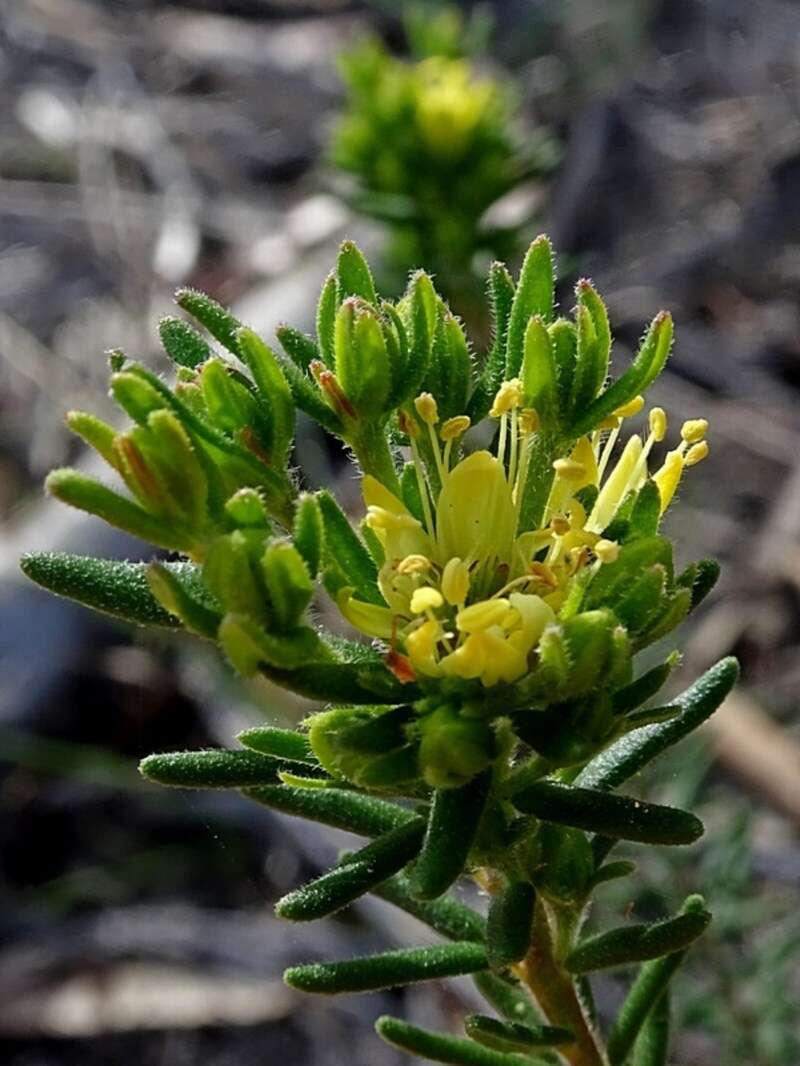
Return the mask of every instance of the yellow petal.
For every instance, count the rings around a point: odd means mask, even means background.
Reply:
[[[599,533],[608,526],[627,492],[630,480],[635,470],[642,451],[642,441],[638,435],[634,435],[628,441],[614,469],[608,477],[600,492],[587,522],[587,530]]]
[[[684,458],[680,450],[676,449],[668,453],[662,466],[652,477],[659,491],[661,502],[662,515],[669,505],[676,491],[681,478],[684,466]]]
[[[484,600],[466,607],[456,615],[456,625],[461,632],[472,633],[482,631],[493,625],[500,624],[509,610],[509,600],[503,598]]]
[[[393,631],[393,613],[389,608],[367,603],[354,599],[352,595],[353,591],[352,587],[345,587],[338,592],[337,599],[337,604],[341,613],[351,625],[366,635],[384,639],[391,639]]]
[[[519,613],[521,622],[520,630],[522,634],[525,651],[531,650],[538,642],[546,626],[555,621],[555,616],[551,607],[540,597],[535,595],[514,592],[508,597],[512,607]]]
[[[440,664],[436,660],[436,653],[438,642],[441,638],[442,632],[441,626],[437,621],[430,619],[417,628],[411,631],[405,638],[405,647],[412,664],[416,671],[431,676],[438,676],[441,672]]]
[[[437,538],[440,562],[444,563],[452,557],[483,560],[496,558],[505,562],[509,561],[516,521],[512,498],[502,463],[487,451],[482,450],[473,453],[460,462],[445,478],[437,506]]]

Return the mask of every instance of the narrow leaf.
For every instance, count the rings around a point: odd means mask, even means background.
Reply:
[[[623,1066],[648,1016],[665,992],[672,977],[680,966],[686,954],[686,949],[643,964],[619,1012],[609,1035],[607,1049],[610,1066]],[[705,908],[702,896],[689,896],[682,909],[683,913],[703,912]]]
[[[276,904],[275,911],[278,917],[294,921],[310,921],[333,914],[369,891],[407,864],[418,851],[424,832],[424,822],[421,818],[396,828],[347,858],[346,862],[311,882],[285,896]]]
[[[374,284],[369,266],[360,250],[354,242],[346,240],[341,245],[337,262],[338,295],[340,302],[351,296],[360,297],[369,303],[375,305],[377,300]]]
[[[502,1053],[482,1046],[470,1040],[423,1029],[396,1018],[383,1015],[376,1023],[376,1030],[383,1040],[396,1047],[434,1062],[452,1064],[456,1066],[537,1066],[542,1060],[532,1058],[528,1055]]]
[[[202,336],[187,323],[181,319],[170,316],[161,319],[158,326],[161,342],[167,354],[177,365],[193,369],[212,357],[213,351]]]
[[[314,360],[319,358],[320,354],[316,344],[310,337],[296,329],[285,324],[280,324],[276,331],[276,335],[284,350],[300,370],[304,372],[308,370],[310,363]]]
[[[384,601],[377,584],[377,568],[369,552],[360,540],[332,495],[326,491],[321,491],[317,497],[324,526],[326,555],[331,561],[347,578],[347,584],[354,588],[358,598],[370,603],[383,605]]]
[[[417,816],[396,804],[357,792],[341,789],[314,790],[274,784],[259,788],[250,788],[243,791],[247,797],[263,805],[290,815],[304,818],[364,836],[377,837],[414,820]]]
[[[444,893],[462,872],[478,828],[485,805],[491,777],[488,772],[476,777],[462,788],[440,789],[435,792],[424,843],[411,875],[412,892],[419,900],[434,899]]]
[[[485,1046],[498,1051],[528,1051],[538,1048],[572,1043],[575,1039],[569,1030],[550,1026],[530,1026],[517,1023],[501,1021],[485,1015],[473,1014],[465,1018],[465,1030],[470,1038]]]
[[[486,923],[484,918],[479,914],[450,896],[443,896],[431,902],[422,902],[412,897],[410,880],[404,874],[398,874],[372,890],[374,894],[423,922],[442,935],[451,940],[480,942],[484,940],[486,935]]]
[[[238,788],[273,783],[285,765],[279,760],[251,751],[212,749],[197,751],[188,751],[149,755],[141,761],[139,768],[142,775],[151,781],[165,786],[183,788],[223,789]]]
[[[523,344],[526,328],[532,315],[539,315],[546,322],[551,321],[553,312],[554,289],[553,254],[549,240],[544,236],[540,236],[531,244],[523,263],[510,313],[507,338],[506,377],[511,378],[518,374],[523,359]]]
[[[294,730],[289,730],[271,727],[254,727],[236,734],[236,740],[253,751],[287,761],[317,765],[317,761],[311,750],[307,736]]]
[[[323,547],[323,539],[324,535],[322,517],[318,503],[315,497],[310,494],[303,494],[298,499],[295,511],[293,534],[293,538],[295,546],[304,560],[310,576],[315,579],[319,571]]]
[[[703,824],[693,814],[674,808],[652,804],[629,797],[612,795],[596,789],[582,788],[559,783],[542,781],[531,785],[513,797],[514,805],[524,813],[535,815],[543,820],[599,833],[612,837],[652,844],[690,844],[703,834]]]
[[[174,295],[175,302],[198,321],[226,348],[235,355],[239,354],[237,334],[241,324],[229,311],[206,294],[191,288],[179,288]]]
[[[338,994],[380,990],[453,976],[474,973],[487,968],[486,952],[482,944],[465,942],[438,946],[404,949],[334,963],[317,963],[289,968],[284,975],[285,982],[291,987],[304,992],[320,994]]]
[[[732,688],[738,678],[738,663],[732,657],[721,660],[672,702],[680,707],[680,712],[669,721],[645,727],[618,740],[588,764],[576,779],[576,784],[584,787],[605,790],[614,789],[639,772],[644,766],[706,721],[721,704]]]
[[[571,973],[584,974],[606,968],[654,959],[686,948],[703,933],[712,918],[708,911],[693,911],[667,920],[651,924],[631,925],[609,930],[586,939],[575,947],[565,960],[565,966]]]
[[[503,969],[525,957],[531,945],[531,931],[536,894],[533,886],[525,882],[517,882],[508,885],[490,899],[487,926],[487,953],[491,967],[495,970]]]
[[[505,976],[499,976],[487,971],[478,974],[473,977],[474,984],[487,1001],[501,1016],[510,1021],[535,1027],[541,1024],[542,1019],[530,996],[525,993],[517,983],[513,983]]]
[[[657,1001],[647,1019],[634,1047],[633,1066],[667,1066],[667,1059],[669,1048],[670,1022],[670,994],[668,989]]]

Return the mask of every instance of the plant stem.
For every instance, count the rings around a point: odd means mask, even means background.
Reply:
[[[542,901],[537,899],[531,948],[516,971],[531,993],[550,1024],[570,1029],[575,1036],[575,1043],[558,1048],[560,1054],[572,1066],[606,1066],[607,1061],[596,1034],[587,1019],[570,975],[558,964],[553,949],[552,935],[546,911]]]
[[[363,472],[370,474],[396,495],[400,495],[400,487],[388,438],[388,427],[371,421],[363,421],[350,440],[353,451]]]

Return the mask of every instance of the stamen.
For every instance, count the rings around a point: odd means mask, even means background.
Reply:
[[[690,445],[698,443],[701,441],[707,432],[710,423],[705,419],[692,419],[684,422],[681,429],[681,437],[683,441]]]
[[[415,398],[414,403],[415,408],[421,419],[429,426],[434,426],[438,421],[438,407],[435,399],[430,392],[424,392]]]
[[[397,566],[397,573],[401,575],[408,575],[428,572],[433,565],[431,560],[425,556],[420,554],[411,554],[402,559]]]
[[[425,586],[414,591],[411,597],[410,606],[412,613],[417,614],[421,614],[440,607],[444,605],[444,600],[440,592],[436,589],[429,586]]]
[[[667,429],[667,418],[666,413],[663,408],[655,407],[649,412],[649,424],[650,432],[655,442],[660,443],[666,435]]]
[[[514,378],[502,383],[495,396],[493,405],[489,412],[490,416],[498,418],[521,404],[522,386],[519,378]]]
[[[684,464],[687,468],[696,465],[708,456],[709,452],[709,446],[707,441],[703,440],[693,445],[686,454],[684,460]]]
[[[423,512],[426,528],[431,537],[435,536],[435,528],[431,506],[431,496],[426,476],[415,439],[411,435],[410,442],[412,456]]]
[[[615,562],[619,556],[620,548],[619,544],[615,541],[604,539],[600,539],[595,544],[593,548],[595,555],[602,564],[609,564]]]
[[[440,436],[443,441],[450,442],[465,433],[471,424],[471,420],[469,416],[465,415],[457,415],[445,421],[440,428]]]
[[[640,413],[644,406],[645,402],[644,398],[641,394],[636,396],[627,403],[616,409],[612,414],[621,419],[632,417]]]
[[[441,589],[446,601],[455,606],[463,607],[469,592],[470,584],[470,576],[468,567],[459,557],[453,557],[448,561],[443,570],[441,582]]]

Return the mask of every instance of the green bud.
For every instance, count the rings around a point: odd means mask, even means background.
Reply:
[[[228,516],[237,526],[260,529],[268,529],[268,519],[263,500],[257,490],[252,488],[241,488],[225,502],[225,511]]]
[[[431,787],[444,789],[461,787],[487,767],[496,756],[496,740],[494,732],[485,721],[461,717],[456,708],[445,705],[420,719],[419,726],[421,740],[419,757],[422,775]]]
[[[261,567],[270,602],[271,611],[274,623],[279,630],[285,630],[297,626],[313,595],[314,586],[301,555],[290,541],[275,541],[268,546],[261,559]]]
[[[331,272],[326,279],[321,291],[317,307],[316,324],[318,344],[324,361],[330,368],[334,366],[334,334],[336,313],[339,305],[338,286],[335,272]]]
[[[377,304],[377,298],[371,272],[364,256],[354,242],[346,240],[341,245],[337,262],[336,274],[337,278],[339,299],[344,300],[352,296],[360,298],[373,306]]]
[[[267,448],[272,462],[278,466],[285,463],[291,448],[294,435],[295,419],[294,402],[288,381],[274,352],[254,331],[242,327],[236,335],[239,351],[253,378],[265,419],[269,425]]]
[[[218,359],[211,359],[205,363],[199,377],[205,403],[209,417],[213,423],[230,435],[254,422],[255,418],[256,402],[248,388],[232,377],[225,365]]]
[[[521,370],[524,404],[533,408],[537,411],[542,425],[547,429],[553,429],[559,417],[559,406],[557,372],[552,344],[542,317],[532,316],[528,323],[524,337],[524,353]]]
[[[324,530],[321,512],[316,497],[310,494],[304,494],[299,497],[295,512],[293,535],[295,546],[302,557],[311,578],[315,579],[319,571],[324,541]]]
[[[567,680],[562,690],[563,694],[573,696],[588,692],[594,689],[607,672],[612,652],[612,636],[616,621],[610,611],[603,610],[584,611],[563,623],[563,632],[570,664]]]
[[[160,483],[169,502],[169,511],[177,513],[182,521],[199,533],[205,525],[208,490],[206,474],[186,430],[173,412],[159,409],[150,415],[146,427],[136,427],[129,436]]]
[[[66,422],[71,431],[80,437],[88,444],[95,449],[106,462],[115,469],[119,469],[119,458],[114,448],[114,441],[118,432],[110,425],[91,414],[78,411],[69,411],[66,417]]]
[[[243,615],[227,614],[219,627],[218,638],[229,660],[235,669],[244,676],[254,676],[262,664],[277,667],[285,671],[291,671],[320,657],[322,650],[321,641],[310,627],[300,627],[293,631],[281,634],[269,633],[251,618]]]
[[[364,418],[376,418],[383,414],[392,385],[391,370],[388,354],[380,323],[375,313],[371,309],[351,298],[342,303],[337,314],[335,328],[335,364],[338,381],[346,397],[356,414]]]
[[[533,867],[531,871],[537,890],[553,902],[571,906],[580,905],[588,894],[594,872],[594,860],[590,842],[584,833],[576,829],[543,822],[539,827],[530,857]]]
[[[604,384],[608,371],[611,336],[607,313],[602,300],[587,279],[579,281],[576,289],[577,301],[576,317],[577,331],[577,346],[575,370],[572,386],[572,411],[580,414],[593,400]]]
[[[203,578],[205,583],[226,611],[246,615],[263,620],[267,619],[267,607],[263,589],[253,566],[260,546],[266,539],[262,532],[238,530],[230,534],[218,537],[209,545],[203,564]]]
[[[413,780],[418,776],[416,753],[407,741],[406,725],[410,717],[409,708],[400,708],[388,711],[379,707],[336,708],[313,716],[307,722],[311,747],[322,766],[333,776],[343,778],[362,787],[382,788]]]
[[[530,246],[522,266],[510,313],[507,342],[506,377],[511,378],[518,375],[523,359],[525,333],[532,315],[540,316],[545,323],[552,319],[554,300],[554,269],[552,248],[546,236],[539,236]]]

